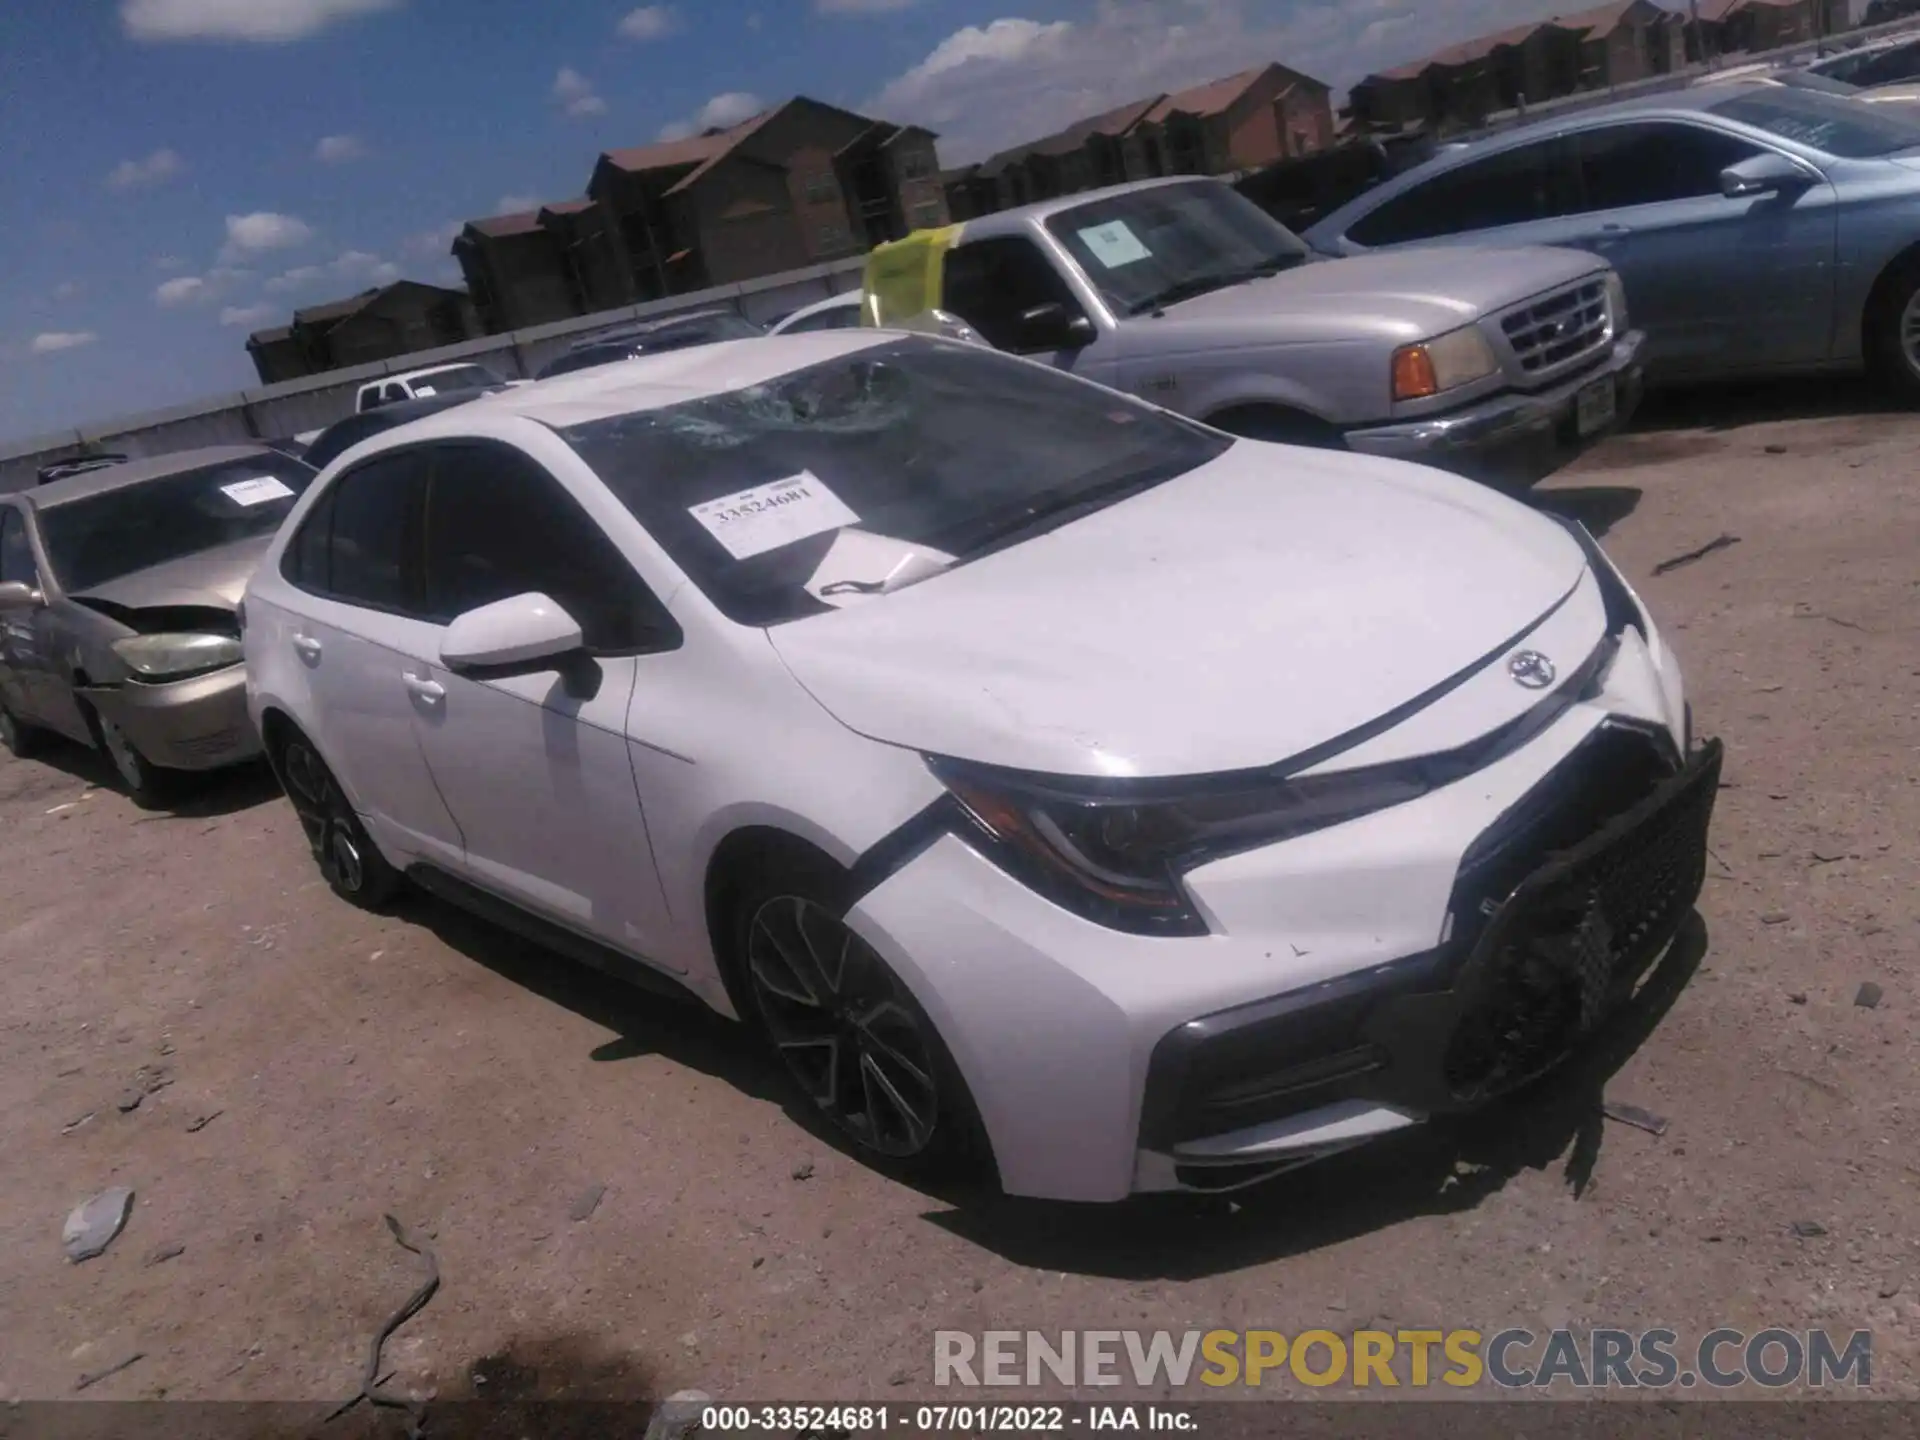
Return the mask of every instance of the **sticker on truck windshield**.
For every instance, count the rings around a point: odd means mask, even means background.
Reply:
[[[1077,230],[1077,235],[1091,253],[1105,268],[1116,269],[1150,258],[1151,253],[1123,221],[1114,221],[1106,224]]]
[[[219,488],[239,506],[249,507],[292,496],[294,492],[279,479],[271,476],[264,476],[245,479],[225,484]]]
[[[859,517],[817,477],[804,470],[791,478],[731,494],[690,508],[688,513],[720,543],[735,560],[744,560],[804,539],[858,523]]]

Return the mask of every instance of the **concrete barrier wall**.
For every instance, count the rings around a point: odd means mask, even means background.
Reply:
[[[490,366],[505,378],[527,378],[583,336],[633,319],[655,318],[692,310],[726,307],[760,323],[769,323],[804,306],[859,286],[865,258],[858,258],[604,312],[262,388],[216,396],[163,411],[129,416],[0,445],[0,493],[33,486],[38,469],[89,444],[141,458],[201,447],[289,436],[324,427],[350,414],[359,385],[385,375],[463,359]]]

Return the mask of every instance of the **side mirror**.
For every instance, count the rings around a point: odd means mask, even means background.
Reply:
[[[1020,317],[1020,336],[1024,348],[1039,350],[1077,349],[1092,343],[1097,333],[1090,319],[1059,302],[1049,302],[1023,311]]]
[[[1750,158],[1720,171],[1720,186],[1722,194],[1728,198],[1745,198],[1766,194],[1805,189],[1813,183],[1813,177],[1796,162],[1780,154],[1768,152]]]
[[[36,609],[44,603],[44,597],[40,591],[22,581],[0,582],[0,614],[14,613]]]
[[[510,667],[530,672],[545,669],[557,669],[564,658],[582,648],[581,626],[564,608],[543,593],[526,593],[476,608],[457,617],[448,628],[440,650],[441,662],[454,673]]]

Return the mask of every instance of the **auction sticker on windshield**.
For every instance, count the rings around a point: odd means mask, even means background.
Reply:
[[[1108,269],[1116,269],[1151,258],[1151,253],[1124,221],[1112,221],[1104,224],[1080,229],[1076,234],[1095,258]]]
[[[689,514],[719,542],[735,560],[743,560],[810,537],[858,523],[859,517],[815,475],[805,471],[785,480],[751,488],[689,508]]]
[[[240,480],[222,485],[221,491],[240,506],[249,507],[292,496],[294,492],[280,479],[270,476],[263,476]]]

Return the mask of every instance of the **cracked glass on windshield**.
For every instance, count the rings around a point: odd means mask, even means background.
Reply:
[[[1304,263],[1310,252],[1300,239],[1235,190],[1216,182],[1197,182],[1122,192],[1058,212],[1045,225],[1117,314],[1135,314]]]
[[[565,428],[559,432],[721,611],[740,624],[771,625],[831,609],[807,589],[842,532],[886,539],[895,560],[916,551],[963,560],[1018,537],[1029,523],[1096,508],[1206,464],[1232,443],[1216,433],[1109,390],[980,347],[918,339],[883,342],[745,389]],[[884,568],[865,579],[877,587],[889,572]]]
[[[1844,96],[1833,96],[1806,89],[1781,86],[1743,92],[1711,106],[1712,112],[1841,159],[1868,159],[1920,148],[1920,123]]]

